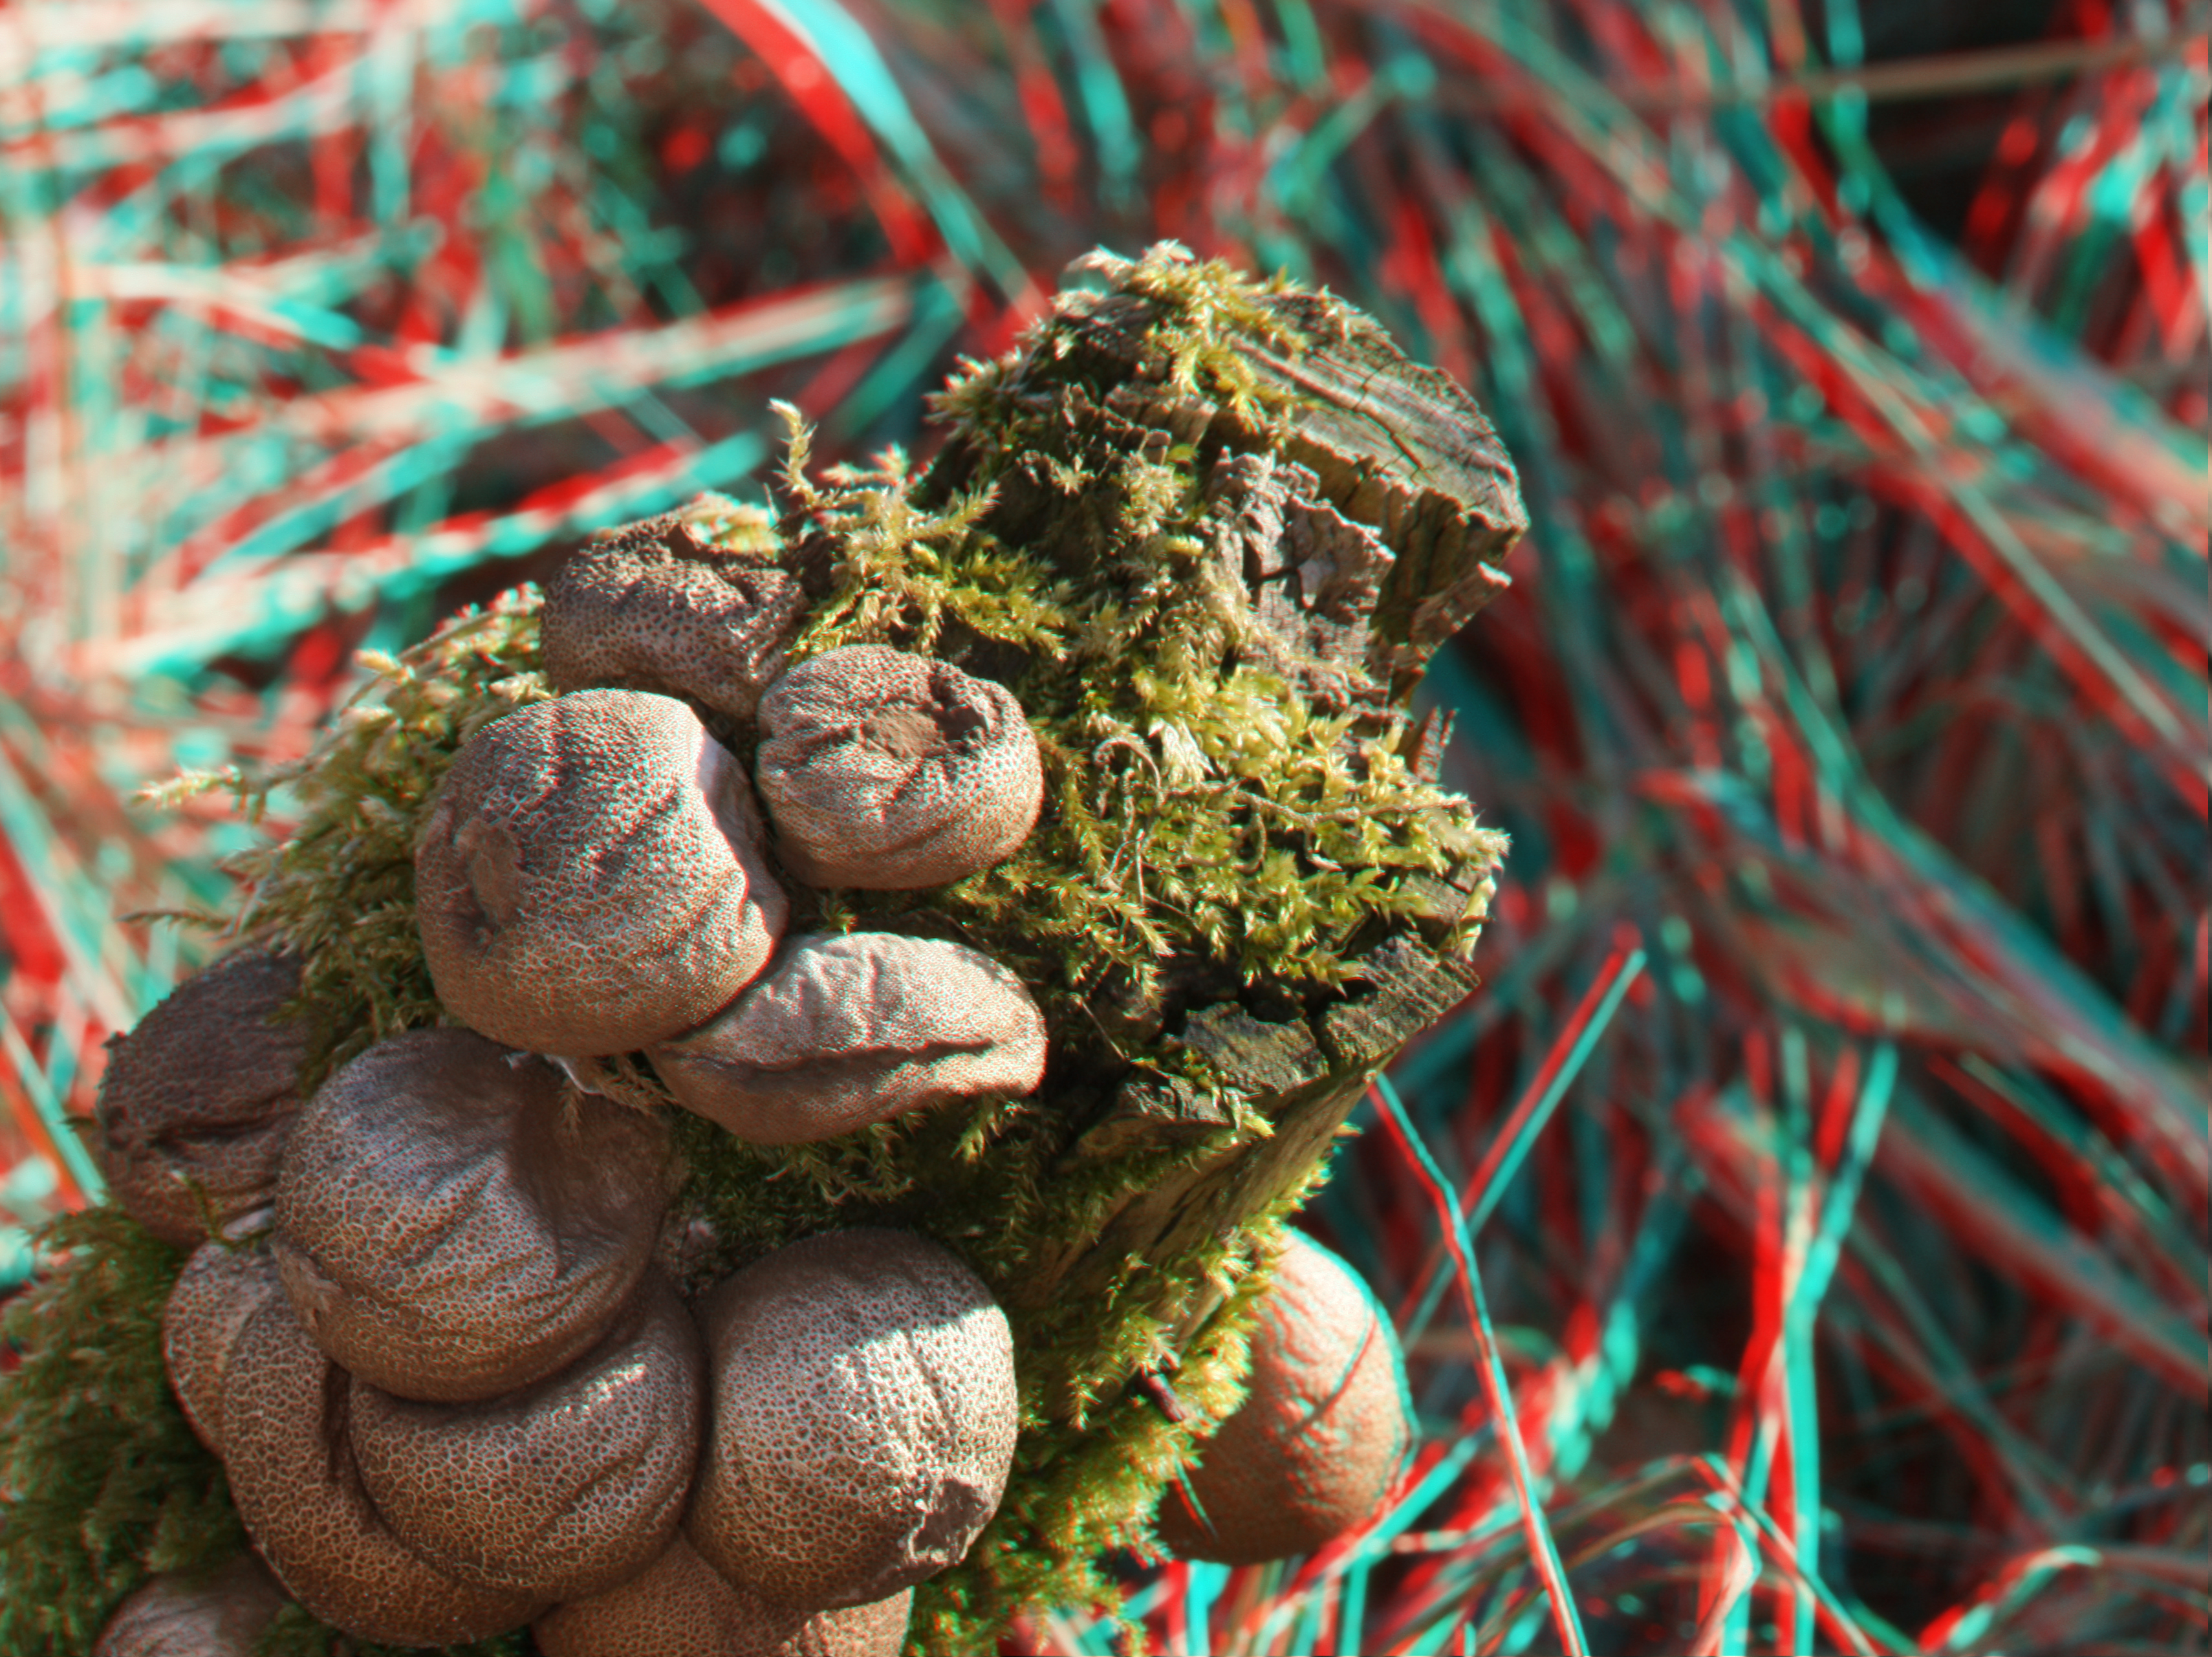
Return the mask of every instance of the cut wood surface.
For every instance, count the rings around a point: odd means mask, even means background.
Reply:
[[[1124,294],[1093,302],[1082,317],[1097,367],[1124,379],[1106,397],[1109,404],[1145,426],[1167,429],[1178,439],[1248,451],[1267,446],[1313,472],[1328,502],[1378,533],[1395,560],[1373,610],[1373,626],[1398,647],[1397,665],[1416,678],[1429,653],[1509,585],[1498,565],[1528,525],[1516,476],[1493,427],[1468,395],[1445,375],[1407,359],[1375,321],[1323,295],[1285,292],[1260,303],[1288,338],[1280,343],[1247,331],[1221,342],[1249,369],[1261,408],[1290,411],[1279,434],[1249,413],[1159,382],[1148,344],[1150,307]]]

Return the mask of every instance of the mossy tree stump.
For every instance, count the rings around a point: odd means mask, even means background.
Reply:
[[[944,450],[922,484],[925,500],[983,484],[993,492],[986,527],[1066,572],[1111,568],[1131,493],[1125,461],[1181,462],[1200,483],[1213,534],[1192,580],[1249,607],[1231,647],[1244,659],[1280,671],[1316,704],[1351,716],[1339,749],[1348,765],[1378,735],[1400,747],[1421,780],[1433,781],[1448,730],[1408,731],[1405,704],[1431,653],[1508,584],[1498,565],[1527,525],[1511,462],[1479,408],[1444,375],[1408,361],[1372,320],[1318,294],[1226,288],[1217,272],[1158,251],[1139,265],[1100,255],[1084,263],[1107,290],[1067,294],[1042,334],[1012,365],[973,378],[946,399],[975,422]],[[1294,981],[1241,985],[1236,999],[1163,997],[1152,1016],[1180,1019],[1179,1041],[1268,1130],[1122,1194],[1091,1235],[1066,1237],[1012,1290],[1017,1305],[1108,1295],[1133,1257],[1176,1261],[1292,1204],[1313,1182],[1376,1071],[1475,986],[1466,956],[1486,912],[1499,846],[1486,839],[1402,883],[1412,905],[1354,938],[1346,988],[1317,994]],[[1125,1156],[1137,1145],[1192,1144],[1231,1126],[1219,1097],[1182,1077],[1137,1075],[1075,1126],[1059,1167]],[[1160,1357],[1169,1367],[1222,1301],[1218,1285],[1188,1284]]]
[[[1096,255],[1014,354],[969,368],[936,402],[946,445],[919,476],[898,457],[811,479],[797,422],[780,518],[714,497],[620,534],[743,588],[748,571],[799,590],[786,659],[877,642],[949,660],[1013,692],[1039,742],[1045,803],[1030,841],[994,868],[926,892],[793,891],[793,932],[885,931],[961,942],[1018,974],[1045,1015],[1052,1057],[1037,1093],[904,1117],[814,1144],[751,1146],[685,1111],[671,1116],[688,1172],[662,1241],[664,1262],[691,1292],[795,1238],[859,1224],[911,1227],[963,1254],[1006,1308],[1013,1335],[1023,1429],[1006,1501],[965,1561],[917,1591],[914,1645],[929,1654],[981,1652],[1024,1608],[1117,1600],[1101,1556],[1147,1541],[1152,1505],[1205,1429],[1237,1403],[1246,1335],[1279,1225],[1310,1188],[1374,1071],[1465,993],[1504,840],[1435,780],[1445,733],[1405,707],[1429,653],[1505,584],[1497,566],[1525,523],[1509,460],[1472,401],[1340,302],[1157,249],[1137,262]],[[298,955],[310,1086],[378,1040],[454,1018],[434,995],[415,920],[414,854],[447,767],[476,731],[550,695],[535,592],[520,590],[391,662],[305,761],[268,776],[184,779],[176,792],[228,786],[256,819],[280,784],[299,806],[289,835],[240,861],[246,892],[229,932]],[[128,1353],[148,1393],[162,1302],[182,1261],[119,1216],[97,1215],[66,1272],[15,1308],[23,1371],[0,1384],[0,1438],[15,1432],[19,1490],[98,1490],[111,1464],[181,1468],[222,1519],[219,1478],[167,1394],[114,1423],[123,1443],[47,1430],[109,1382],[104,1354]],[[4,1512],[11,1583],[39,1599],[45,1627],[93,1630],[147,1569],[205,1561],[234,1546],[233,1527],[196,1519],[181,1552],[153,1506],[94,1557],[72,1520],[18,1504]],[[673,1109],[642,1054],[588,1066],[592,1087]],[[756,736],[746,697],[696,708],[718,737],[749,759]],[[289,1657],[328,1650],[330,1634],[295,1616],[274,1648]],[[134,1267],[129,1294],[94,1293],[121,1260]],[[1174,1371],[1172,1390],[1132,1381]]]

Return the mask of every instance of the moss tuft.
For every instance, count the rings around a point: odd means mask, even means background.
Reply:
[[[280,801],[298,815],[283,838],[234,858],[228,865],[247,894],[228,931],[296,951],[303,959],[302,988],[293,1009],[310,1024],[310,1053],[302,1083],[310,1091],[335,1067],[390,1035],[445,1021],[422,955],[413,908],[413,851],[424,816],[453,758],[476,731],[510,711],[554,695],[539,667],[537,589],[526,586],[504,594],[485,610],[464,612],[431,638],[394,658],[368,652],[360,659],[371,674],[303,759],[250,776],[234,770],[191,774],[147,795],[148,803],[168,805],[192,794],[229,790],[247,822],[263,824]]]
[[[805,472],[811,434],[793,407],[777,404],[790,434],[781,482],[792,507],[786,522],[806,539],[833,550],[829,593],[815,605],[791,656],[794,661],[845,646],[896,642],[923,654],[938,651],[949,625],[970,635],[1019,647],[1046,646],[1065,627],[1066,587],[1054,586],[1039,562],[1010,549],[980,527],[991,503],[988,489],[969,493],[939,508],[924,507],[915,497],[908,460],[896,447],[885,451],[872,468],[835,467],[818,485]]]
[[[113,1209],[97,1209],[55,1221],[41,1239],[50,1268],[7,1308],[0,1333],[14,1367],[0,1375],[0,1649],[15,1657],[71,1657],[89,1648],[111,1607],[155,1571],[197,1571],[218,1566],[245,1545],[221,1466],[191,1432],[168,1388],[161,1348],[161,1314],[185,1257]]]

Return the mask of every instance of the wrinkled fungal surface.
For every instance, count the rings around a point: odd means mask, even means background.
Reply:
[[[237,1509],[257,1547],[288,1591],[321,1621],[362,1638],[404,1645],[446,1645],[487,1637],[524,1624],[545,1606],[544,1599],[465,1584],[434,1569],[400,1542],[380,1517],[362,1485],[345,1427],[348,1378],[324,1356],[283,1296],[264,1301],[241,1330],[224,1383],[225,1467]]]
[[[702,1369],[699,1336],[690,1314],[664,1280],[649,1275],[630,1305],[595,1347],[549,1380],[477,1405],[439,1405],[401,1399],[356,1379],[350,1393],[350,1434],[364,1485],[393,1531],[415,1551],[459,1580],[558,1599],[590,1595],[633,1577],[658,1556],[677,1533],[701,1442]]]
[[[212,1240],[202,1245],[188,1260],[168,1298],[162,1318],[162,1355],[171,1386],[193,1431],[211,1451],[222,1454],[222,1401],[225,1373],[240,1331],[264,1300],[282,1292],[273,1259],[264,1248],[233,1247]]]
[[[956,944],[883,933],[803,936],[788,939],[770,968],[732,1006],[702,1029],[650,1051],[655,1071],[683,1104],[753,1144],[790,1144],[821,1139],[901,1114],[992,1091],[1025,1096],[1042,1080],[1048,1048],[1043,1017],[1017,977],[979,952]]]
[[[487,1399],[548,1376],[589,1348],[629,1297],[650,1259],[672,1178],[665,1127],[659,1120],[568,1089],[558,1068],[463,1029],[411,1030],[374,1046],[331,1076],[299,1117],[279,1180],[272,1245],[287,1293],[324,1350],[354,1374],[398,1396],[447,1403]]]
[[[155,1576],[130,1596],[110,1618],[93,1650],[93,1657],[251,1657],[260,1637],[288,1598],[258,1558],[243,1553],[210,1576],[191,1578],[166,1574]]]
[[[725,1577],[783,1605],[811,1611],[879,1600],[962,1558],[1003,1496],[1018,1422],[1010,1326],[980,1278],[939,1245],[910,1233],[856,1228],[803,1239],[744,1269],[708,1293],[699,1308],[708,1356],[709,1417],[707,1446],[685,1529],[693,1546]]]
[[[751,719],[763,689],[777,676],[806,600],[799,580],[757,555],[725,549],[699,531],[683,513],[671,513],[630,525],[592,542],[569,557],[547,587],[541,622],[545,673],[556,689],[565,692],[595,687],[625,687],[690,700],[735,723]]]
[[[1036,739],[1018,703],[1005,688],[944,663],[882,646],[855,646],[828,652],[794,668],[770,688],[759,709],[763,740],[756,758],[757,782],[775,829],[778,857],[796,879],[819,887],[899,890],[940,886],[989,867],[1017,851],[1036,824],[1042,798],[1042,770]]]
[[[788,902],[762,859],[760,829],[744,770],[681,701],[638,691],[596,689],[522,707],[481,730],[456,756],[416,853],[417,920],[425,957],[441,1003],[472,1029],[516,1047],[572,1057],[629,1053],[697,1025],[727,1004],[763,967],[785,926]]]
[[[179,1247],[194,1247],[218,1226],[268,1204],[289,1123],[301,1103],[299,1074],[308,1047],[305,1027],[276,1017],[301,987],[298,958],[251,949],[231,956],[185,980],[114,1045],[95,1104],[95,1149],[114,1199],[153,1234]]]
[[[726,1581],[679,1536],[647,1570],[605,1593],[559,1606],[533,1624],[532,1634],[542,1657],[897,1657],[904,1644],[913,1598],[910,1588],[875,1603],[814,1614],[775,1606]]]
[[[1292,1231],[1252,1332],[1247,1399],[1202,1448],[1199,1464],[1188,1477],[1205,1517],[1194,1516],[1178,1486],[1170,1486],[1158,1513],[1161,1540],[1182,1557],[1241,1565],[1312,1552],[1369,1520],[1384,1499],[1411,1444],[1411,1416],[1401,1353],[1389,1322],[1357,1273],[1334,1254]]]
[[[905,1647],[915,1592],[909,1587],[880,1600],[818,1613],[806,1619],[796,1634],[775,1648],[770,1657],[898,1657]]]

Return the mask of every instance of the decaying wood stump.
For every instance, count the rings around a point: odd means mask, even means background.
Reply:
[[[1512,465],[1488,420],[1446,376],[1408,361],[1373,321],[1323,296],[1292,292],[1216,300],[1200,268],[1157,250],[1140,264],[1098,253],[1082,263],[1107,291],[1063,295],[1057,313],[995,389],[1034,445],[1009,460],[957,436],[929,474],[939,495],[984,479],[996,489],[989,526],[1009,543],[1042,551],[1060,569],[1089,568],[1114,556],[1112,520],[1090,497],[1108,489],[1114,456],[1170,457],[1187,445],[1214,523],[1212,574],[1244,596],[1250,623],[1239,646],[1245,658],[1285,672],[1317,708],[1357,715],[1341,745],[1349,756],[1364,737],[1395,731],[1431,780],[1449,733],[1436,721],[1407,732],[1405,705],[1431,652],[1508,584],[1498,565],[1527,524]],[[1132,1254],[1165,1260],[1235,1230],[1311,1181],[1375,1072],[1475,986],[1464,951],[1492,893],[1496,852],[1486,847],[1443,874],[1412,876],[1416,913],[1366,940],[1354,992],[1269,1019],[1231,999],[1181,1008],[1182,1037],[1273,1129],[1126,1198],[1092,1235],[1072,1239],[1012,1287],[1013,1305],[1037,1307],[1103,1294]],[[1227,1120],[1214,1097],[1176,1078],[1132,1076],[1072,1134],[1060,1169],[1219,1129]],[[1180,1351],[1219,1303],[1219,1290],[1192,1284],[1168,1344]],[[1072,463],[1101,483],[1070,489]]]

